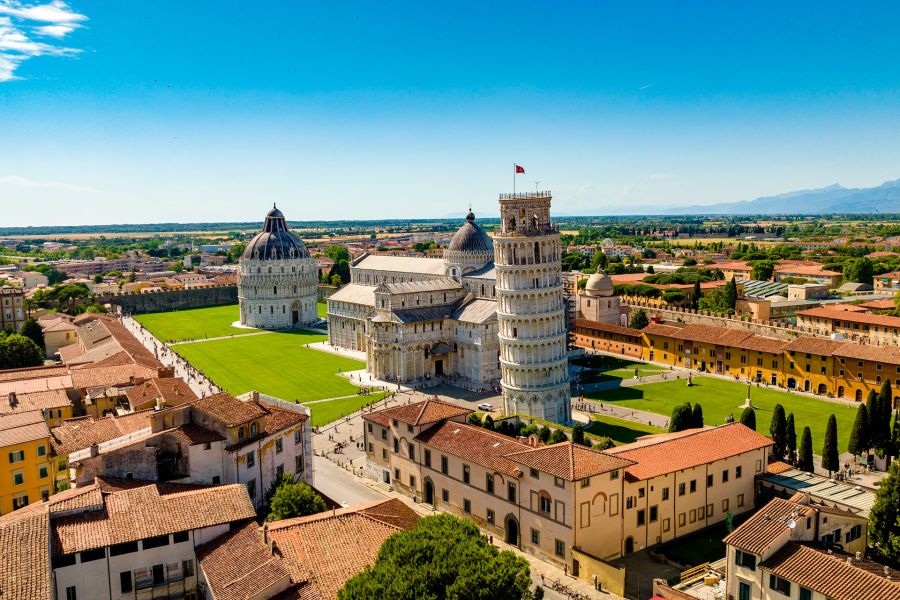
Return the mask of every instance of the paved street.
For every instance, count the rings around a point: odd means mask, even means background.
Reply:
[[[326,458],[319,456],[313,456],[313,484],[315,488],[332,500],[345,507],[384,498],[384,494],[365,484],[345,470]]]

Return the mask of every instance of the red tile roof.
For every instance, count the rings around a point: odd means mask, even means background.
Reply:
[[[629,459],[590,449],[584,446],[570,442],[563,442],[556,444],[532,448],[506,455],[508,459],[526,467],[535,469],[569,481],[575,481],[631,466],[635,462]]]
[[[508,436],[479,427],[467,424],[450,421],[446,421],[420,433],[415,439],[436,449],[506,475],[517,477],[522,474],[515,462],[507,457],[512,453],[529,449],[528,445]],[[432,457],[433,462],[440,459]]]
[[[30,411],[4,415],[0,415],[0,447],[15,445],[49,438],[50,433],[41,411]]]
[[[193,407],[214,417],[224,422],[227,427],[233,427],[245,424],[265,416],[266,412],[261,409],[258,404],[251,402],[242,402],[226,392],[223,392],[200,399],[192,403]]]
[[[892,570],[890,579],[876,572],[880,566],[869,561],[856,559],[846,555],[839,555],[794,542],[789,542],[761,564],[761,568],[796,584],[835,600],[900,600],[900,583],[897,579],[897,572]]]
[[[74,406],[65,389],[54,389],[23,393],[11,393],[0,396],[0,414],[8,414],[16,412],[23,412],[48,409],[54,409]]]
[[[785,537],[789,531],[787,520],[792,517],[799,520],[813,515],[815,509],[784,499],[777,498],[772,500],[722,540],[727,544],[734,546],[739,549],[759,555],[763,553],[781,538]]]
[[[785,346],[785,351],[789,351],[813,354],[819,356],[830,356],[837,350],[848,342],[821,338],[803,336],[793,340]]]
[[[36,504],[33,510],[21,509],[3,517],[0,521],[0,551],[4,559],[0,562],[0,597],[4,600],[42,600],[51,598],[51,584],[49,518],[46,508]]]
[[[887,315],[880,315],[865,313],[848,313],[847,311],[833,310],[827,307],[819,307],[796,312],[798,317],[819,318],[878,326],[900,328],[900,317],[895,317]]]
[[[197,396],[190,387],[183,379],[174,377],[168,378],[154,378],[131,388],[126,392],[126,396],[133,410],[139,410],[145,408],[153,408],[157,399],[163,400],[166,406],[175,406],[195,400]]]
[[[453,404],[434,399],[429,399],[419,402],[388,408],[378,412],[366,414],[364,418],[385,425],[389,424],[385,420],[395,419],[405,424],[416,426],[425,425],[447,419],[468,415],[472,410]]]
[[[51,442],[57,455],[65,455],[105,442],[145,429],[149,430],[151,426],[150,419],[154,411],[147,410],[126,415],[120,416],[109,416],[98,418],[88,416],[65,420],[51,430]]]
[[[651,436],[637,442],[609,449],[604,451],[637,463],[626,469],[626,474],[631,478],[638,480],[645,480],[661,475],[698,466],[767,447],[772,445],[772,440],[739,423],[733,423],[710,428],[688,430],[673,434],[663,434]]]
[[[574,327],[580,327],[600,331],[604,331],[637,338],[641,338],[641,330],[623,326],[583,319],[575,319],[573,323]]]

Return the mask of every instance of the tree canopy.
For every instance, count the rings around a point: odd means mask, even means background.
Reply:
[[[807,425],[802,432],[798,456],[798,469],[811,473],[814,472],[812,442],[811,431]]]
[[[631,315],[629,321],[629,327],[636,329],[643,329],[649,325],[649,319],[646,312],[643,308],[637,308]]]
[[[787,418],[786,425],[786,432],[787,434],[786,443],[788,458],[793,461],[796,457],[797,445],[797,436],[795,426],[794,414],[790,413]]]
[[[43,350],[36,345],[31,339],[20,334],[8,334],[4,332],[0,332],[0,369],[9,369],[39,366],[43,364],[44,356]]]
[[[692,408],[690,403],[684,403],[674,407],[669,422],[669,432],[676,432],[686,430],[694,427],[694,418]]]
[[[843,280],[846,282],[853,282],[871,284],[873,283],[874,265],[870,259],[865,256],[860,258],[853,258],[844,262],[843,267]]]
[[[894,461],[891,465],[885,478],[881,480],[876,492],[875,502],[870,513],[870,540],[879,552],[895,566],[900,564],[900,519],[900,461]]]
[[[44,338],[43,331],[39,323],[34,318],[28,318],[23,324],[20,334],[30,339],[40,348],[44,348]]]
[[[861,404],[858,408],[854,423],[848,443],[848,450],[851,454],[859,456],[867,453],[869,449],[868,416],[867,408],[865,404]]]
[[[505,600],[520,600],[530,597],[530,575],[528,562],[509,551],[501,551],[488,542],[474,523],[446,514],[424,517],[415,529],[397,533],[388,538],[382,546],[373,565],[347,581],[338,593],[339,600],[368,600],[372,598],[390,598],[396,600],[490,599]]]
[[[265,521],[272,521],[309,515],[322,512],[326,509],[325,501],[310,486],[304,483],[294,483],[292,475],[290,481],[282,481],[277,487],[271,497],[271,501],[269,505],[269,513]]]
[[[830,474],[835,471],[840,471],[840,464],[837,443],[837,424],[835,414],[830,414],[826,427],[821,463],[822,468],[828,470]]]
[[[772,455],[782,460],[785,455],[787,447],[787,423],[784,409],[781,404],[776,404],[774,408],[770,424],[770,436],[773,441]]]
[[[748,406],[743,411],[740,417],[739,421],[743,424],[751,429],[756,430],[756,417],[755,412],[752,407]]]

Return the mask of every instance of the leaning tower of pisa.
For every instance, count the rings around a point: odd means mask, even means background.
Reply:
[[[551,192],[530,192],[500,195],[501,221],[493,236],[496,276],[496,290],[500,343],[501,384],[505,413],[529,415],[560,423],[568,423],[571,419],[567,358],[567,336],[562,292],[560,235],[558,229],[550,220]]]

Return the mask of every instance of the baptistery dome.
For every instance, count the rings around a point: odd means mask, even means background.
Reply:
[[[298,236],[289,230],[283,213],[274,206],[267,214],[263,229],[247,245],[242,255],[242,259],[259,260],[280,260],[306,258],[310,257],[308,250]]]
[[[475,214],[470,210],[466,217],[466,223],[459,228],[452,238],[448,247],[449,251],[489,253],[493,254],[493,245],[490,238],[479,225],[475,223]]]

